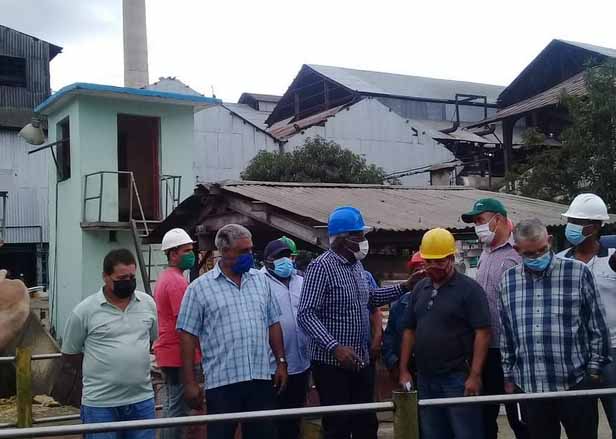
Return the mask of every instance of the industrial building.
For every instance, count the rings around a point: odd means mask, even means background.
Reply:
[[[48,191],[48,156],[41,154],[28,155],[31,146],[18,136],[19,130],[32,120],[33,109],[50,95],[50,62],[62,51],[60,47],[10,28],[0,25],[0,266],[9,270],[13,277],[21,277],[29,287],[47,283],[46,265],[48,244],[48,217],[47,213]]]

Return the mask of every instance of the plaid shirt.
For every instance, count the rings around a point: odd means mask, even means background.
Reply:
[[[195,280],[188,288],[181,305],[176,328],[199,337],[202,355],[202,361],[205,378],[205,388],[210,389],[244,381],[271,379],[270,366],[273,356],[269,343],[269,327],[279,321],[281,313],[278,302],[271,291],[269,282],[263,273],[252,269],[241,278],[241,288],[226,277],[217,264],[214,269]]]
[[[369,350],[368,343],[370,337],[369,307],[376,307],[396,300],[404,291],[400,285],[376,289],[370,288],[361,262],[350,262],[330,250],[313,261],[309,266],[305,276],[298,314],[298,322],[309,338],[309,351],[312,361],[339,366],[332,352],[339,345],[352,347],[365,364],[369,364]]]
[[[582,380],[586,371],[599,371],[609,360],[609,332],[606,326],[603,307],[590,271],[583,263],[553,257],[549,267],[540,275],[531,272],[522,265],[512,268],[505,273],[501,284],[500,307],[502,326],[501,347],[505,380],[516,384],[526,392],[538,392],[567,390]]]

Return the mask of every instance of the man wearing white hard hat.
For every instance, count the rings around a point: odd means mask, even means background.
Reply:
[[[616,249],[612,248],[608,249],[601,244],[600,237],[602,227],[604,222],[610,219],[606,205],[600,197],[594,194],[586,193],[577,196],[563,215],[568,221],[565,232],[567,240],[571,243],[572,247],[558,254],[559,257],[578,260],[586,264],[592,272],[606,313],[606,321],[610,334],[611,349],[610,354],[613,361],[602,370],[602,382],[609,387],[616,387],[616,323],[616,274],[610,266],[609,261]],[[602,403],[612,431],[612,438],[616,439],[616,400],[612,397],[603,397]]]
[[[161,272],[156,282],[154,297],[156,302],[159,326],[159,337],[153,346],[157,362],[165,377],[165,384],[166,396],[163,401],[166,417],[172,417],[185,416],[189,414],[189,408],[183,399],[183,385],[181,379],[181,371],[182,363],[179,332],[175,328],[182,300],[188,286],[188,282],[184,275],[184,271],[188,270],[194,266],[195,260],[193,249],[194,242],[185,230],[176,228],[168,231],[163,237],[161,249],[166,254],[168,262],[168,268]],[[161,433],[163,439],[174,439],[182,436],[182,427],[163,429]],[[200,361],[200,354],[198,349],[195,353],[194,364],[198,365]]]

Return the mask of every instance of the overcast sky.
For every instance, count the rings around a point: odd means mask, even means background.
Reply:
[[[616,0],[559,1],[545,0],[490,1],[478,0],[312,0],[300,2],[291,0],[146,0],[150,82],[161,76],[175,76],[200,92],[210,95],[213,87],[218,98],[234,102],[243,91],[283,94],[303,63],[321,64],[405,74],[507,85],[554,37],[616,48],[616,32],[614,28]],[[123,84],[121,0],[0,0],[0,23],[61,46],[64,51],[51,62],[51,81],[53,91],[73,82],[90,82],[117,85]]]

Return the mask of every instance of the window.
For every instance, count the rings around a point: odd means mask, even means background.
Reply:
[[[0,85],[15,87],[26,87],[27,84],[26,79],[26,62],[25,58],[6,56],[0,55]]]
[[[71,171],[70,156],[70,126],[68,117],[57,124],[56,134],[57,140],[67,139],[57,145],[57,155],[58,177],[58,182],[64,181],[70,178]]]

